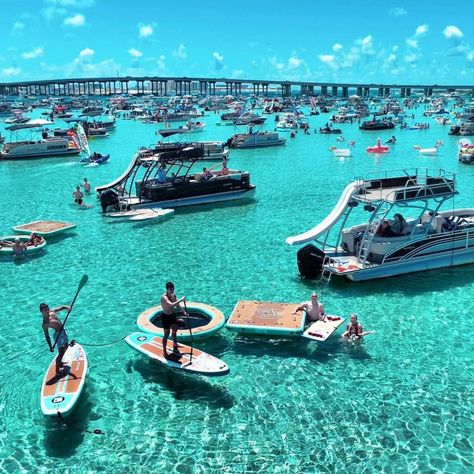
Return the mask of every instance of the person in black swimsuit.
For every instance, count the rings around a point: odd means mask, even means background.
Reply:
[[[171,330],[173,341],[173,353],[179,353],[177,340],[176,337],[178,328],[184,325],[184,320],[177,317],[177,313],[176,309],[178,309],[187,316],[186,311],[179,305],[186,300],[185,296],[179,299],[175,295],[173,282],[167,282],[165,286],[167,291],[161,296],[161,305],[163,309],[163,313],[161,318],[164,331],[163,339],[162,343],[163,347],[163,353],[166,358],[168,357],[167,348],[167,342]]]

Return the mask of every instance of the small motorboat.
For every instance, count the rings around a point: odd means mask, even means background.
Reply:
[[[443,145],[443,142],[439,139],[432,148],[422,148],[422,147],[418,145],[414,145],[412,149],[418,150],[419,153],[423,155],[429,155],[433,156],[438,154],[439,147]]]
[[[366,151],[369,153],[373,153],[380,154],[387,153],[390,151],[390,147],[385,145],[381,145],[381,139],[379,138],[378,137],[376,145],[367,147]]]
[[[339,136],[342,132],[342,130],[340,129],[336,129],[329,127],[325,127],[323,128],[319,128],[319,133],[324,134],[339,134]]]
[[[100,165],[108,161],[110,157],[110,154],[102,155],[98,153],[93,153],[92,155],[88,155],[82,158],[81,157],[80,163],[85,164],[95,164]]]
[[[463,139],[458,142],[458,161],[465,164],[474,164],[474,146],[469,139]]]

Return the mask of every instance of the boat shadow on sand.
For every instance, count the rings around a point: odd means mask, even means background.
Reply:
[[[85,388],[78,405],[74,409],[71,414],[64,418],[64,423],[59,417],[45,418],[44,448],[49,457],[63,458],[67,458],[75,455],[78,448],[82,443],[86,434],[85,430],[91,430],[95,428],[89,426],[91,420],[97,418],[92,415],[92,406],[87,389]]]
[[[375,294],[399,293],[414,296],[428,293],[433,291],[440,292],[464,286],[471,286],[474,282],[474,264],[431,270],[430,270],[380,279],[361,282],[353,282],[343,278],[332,278],[329,284],[324,280],[310,280],[300,279],[299,282],[303,285],[307,287],[309,291],[333,292],[345,297],[356,296],[369,296]]]
[[[133,369],[139,372],[145,382],[159,385],[163,389],[172,392],[176,400],[187,400],[202,404],[206,404],[213,408],[217,409],[221,408],[228,409],[232,408],[236,402],[234,397],[223,387],[210,382],[203,376],[182,373],[178,370],[171,369],[156,361],[143,359],[137,359],[128,363],[126,371],[130,373]]]

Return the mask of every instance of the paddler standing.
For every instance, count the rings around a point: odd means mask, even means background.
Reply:
[[[54,345],[57,345],[58,349],[58,355],[56,359],[56,375],[60,374],[63,364],[62,359],[69,345],[68,336],[63,326],[62,322],[58,319],[57,313],[64,310],[70,311],[70,306],[65,305],[52,309],[45,303],[41,303],[39,308],[43,318],[42,326],[44,331],[46,341],[52,353],[54,350]],[[54,344],[51,343],[51,339],[49,333],[50,328],[54,330]]]

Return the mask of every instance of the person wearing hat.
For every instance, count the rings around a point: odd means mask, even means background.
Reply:
[[[306,314],[307,322],[314,322],[320,320],[325,321],[326,317],[323,304],[319,302],[317,294],[313,291],[310,301],[306,301],[296,308],[293,314],[295,314],[299,311],[305,310]]]

